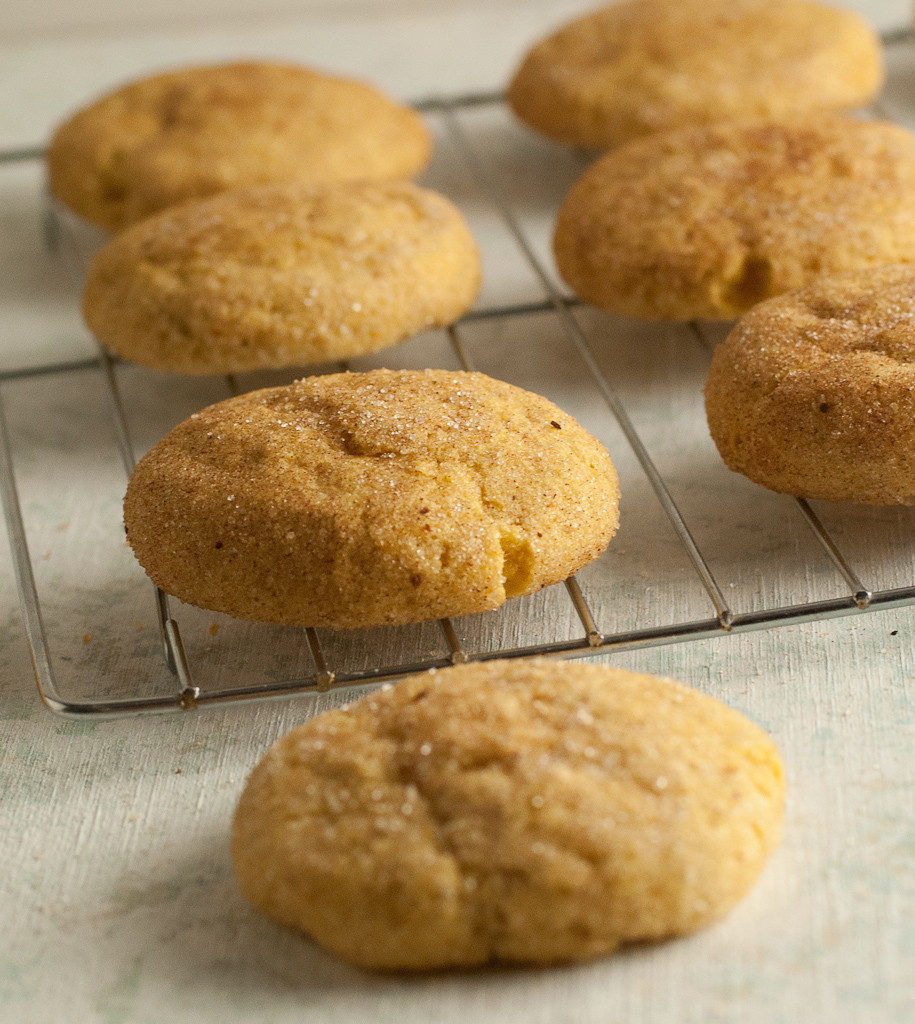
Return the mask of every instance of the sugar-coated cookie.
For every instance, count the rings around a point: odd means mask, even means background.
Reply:
[[[508,101],[520,118],[537,130],[557,140],[587,148],[606,149],[651,132],[712,123],[726,119],[781,119],[853,108],[870,102],[883,82],[880,42],[870,27],[855,13],[807,0],[630,0],[598,10],[575,20],[535,46],[523,60],[508,89]]]
[[[565,281],[584,300],[617,313],[654,319],[733,319],[758,301],[804,286],[820,273],[845,271],[879,263],[915,261],[915,136],[893,124],[835,116],[812,122],[785,124],[733,123],[661,133],[627,144],[597,160],[572,188],[560,211],[553,239],[557,265]]]
[[[324,182],[409,178],[424,168],[432,151],[429,133],[417,113],[390,100],[370,85],[317,72],[291,64],[248,62],[186,68],[163,73],[125,85],[72,116],[56,131],[47,154],[51,191],[67,206],[104,229],[116,230],[181,201],[243,186],[277,181]]]
[[[915,504],[915,265],[893,265],[821,278],[805,288],[758,305],[741,319],[715,353],[706,386],[706,406],[711,435],[728,467],[771,489],[802,497],[880,504]]]
[[[257,186],[175,206],[118,234],[95,255],[89,269],[82,307],[87,325],[106,346],[123,357],[150,368],[200,374],[232,372],[340,359],[377,350],[395,343],[423,329],[452,322],[472,304],[480,285],[480,262],[476,245],[459,211],[445,197],[407,182],[311,186],[296,184]]]
[[[539,660],[508,663],[476,663],[414,677],[345,709],[327,712],[292,731],[273,746],[248,779],[234,818],[233,855],[242,890],[254,906],[281,923],[307,933],[345,959],[362,966],[387,969],[479,965],[491,960],[543,963],[589,958],[610,953],[622,943],[661,939],[693,931],[724,915],[749,889],[779,839],[784,783],[778,749],[757,726],[717,701],[674,681],[602,666]]]
[[[128,542],[157,586],[189,603],[246,619],[304,626],[355,627],[403,623],[491,610],[509,597],[529,593],[568,577],[604,550],[618,523],[618,479],[605,448],[571,418],[544,398],[477,373],[381,370],[307,378],[288,386],[258,391],[210,406],[175,428],[139,462],[129,483],[124,510]]]

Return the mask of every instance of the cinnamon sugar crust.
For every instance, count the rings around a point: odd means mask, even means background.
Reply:
[[[73,115],[56,132],[49,147],[48,164],[51,190],[63,203],[91,222],[113,232],[179,202],[249,185],[288,181],[319,183],[359,180],[389,180],[412,177],[424,168],[431,154],[431,138],[419,114],[391,100],[369,84],[317,72],[301,66],[271,62],[243,62],[184,68],[130,82]]]
[[[518,116],[536,130],[556,140],[589,149],[605,150],[653,132],[732,119],[781,120],[860,107],[871,101],[883,83],[881,44],[871,27],[856,13],[807,0],[631,0],[592,12],[564,26],[529,50],[509,85],[508,100]]]
[[[545,398],[477,373],[381,370],[307,378],[288,386],[249,393],[206,408],[172,430],[136,465],[123,506],[129,544],[157,586],[189,603],[245,619],[292,625],[346,628],[405,623],[485,611],[568,577],[597,556],[617,531],[619,490],[616,473],[603,445]]]
[[[87,325],[106,346],[124,358],[154,369],[195,374],[223,373],[337,360],[383,349],[422,330],[452,322],[472,305],[481,283],[480,258],[473,238],[458,209],[441,195],[406,182],[323,185],[279,184],[241,189],[174,207],[121,232],[96,254],[90,266],[82,304]]]
[[[651,319],[733,319],[760,301],[803,286],[819,275],[886,263],[915,261],[915,136],[895,124],[838,117],[791,123],[724,123],[710,127],[662,132],[611,151],[592,165],[572,188],[559,212],[554,238],[556,260],[562,277],[582,299],[614,312]]]
[[[805,289],[762,303],[740,320],[725,342],[716,349],[705,390],[707,416],[712,436],[727,466],[770,489],[802,497],[877,504],[915,504],[915,266],[895,265],[821,278]]]
[[[251,774],[235,814],[232,851],[242,891],[255,907],[284,925],[307,933],[351,963],[377,969],[420,969],[478,965],[494,960],[543,964],[604,956],[624,943],[662,939],[696,930],[727,913],[749,889],[779,840],[784,788],[783,768],[775,744],[738,712],[677,682],[602,666],[539,660],[508,663],[478,663],[426,674],[373,694],[346,710],[327,711],[278,740]]]

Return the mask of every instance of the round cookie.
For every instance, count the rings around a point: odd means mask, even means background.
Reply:
[[[562,277],[583,300],[614,312],[652,319],[732,319],[762,300],[805,285],[820,273],[844,271],[881,263],[915,261],[915,136],[890,123],[827,117],[820,121],[788,124],[726,123],[699,129],[682,129],[647,137],[608,153],[589,168],[571,190],[560,210],[554,236],[555,257]]]
[[[93,257],[82,302],[86,324],[107,347],[129,360],[151,368],[197,374],[223,373],[340,359],[381,349],[428,327],[450,323],[470,307],[481,283],[478,248],[458,210],[444,197],[406,182],[312,186],[296,184],[255,186],[176,206],[121,232]]]
[[[404,623],[492,610],[509,597],[526,594],[567,578],[604,550],[618,524],[618,479],[604,446],[545,398],[477,373],[379,370],[308,378],[287,386],[254,392],[213,405],[177,426],[139,462],[130,480],[123,508],[128,542],[157,586],[189,603],[245,619],[294,625],[344,628]]]
[[[728,467],[773,490],[802,497],[880,504],[915,504],[915,265],[894,265],[820,278],[806,288],[760,304],[743,317],[714,354],[705,390],[707,415],[711,434]]]
[[[518,116],[536,130],[561,142],[594,149],[607,149],[651,132],[733,119],[780,120],[862,106],[875,96],[883,81],[880,41],[857,14],[806,0],[631,0],[598,10],[572,22],[535,46],[520,65],[508,89],[508,101]]]
[[[234,816],[233,855],[243,894],[261,911],[283,924],[304,931],[345,959],[365,967],[421,969],[476,965],[492,960],[543,963],[589,958],[610,953],[622,943],[661,939],[693,931],[724,915],[748,890],[779,840],[784,782],[777,748],[759,728],[721,703],[674,681],[602,666],[540,660],[478,663],[426,674],[372,694],[346,710],[328,711],[292,731],[273,746],[250,776]]]
[[[63,203],[93,223],[113,232],[178,202],[243,186],[280,181],[319,183],[358,180],[386,180],[413,176],[425,167],[431,152],[430,136],[418,114],[393,102],[369,85],[284,63],[251,62],[186,68],[152,76],[121,87],[71,117],[56,131],[47,154],[51,190]]]

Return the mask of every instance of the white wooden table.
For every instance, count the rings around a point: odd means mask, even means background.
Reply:
[[[235,889],[227,847],[229,820],[245,776],[270,742],[336,694],[101,722],[54,716],[39,701],[6,548],[0,547],[0,1020],[14,1022],[425,1022],[685,1024],[902,1024],[915,1018],[915,609],[909,607],[614,653],[612,663],[676,676],[747,713],[774,735],[787,764],[790,790],[784,843],[752,893],[726,921],[693,937],[570,968],[388,977],[363,974],[255,915]],[[17,368],[92,357],[94,350],[77,317],[78,287],[62,253],[46,250],[40,228],[44,205],[40,162],[0,163],[0,385],[11,423],[23,509],[57,675],[72,696],[161,691],[172,684],[159,655],[151,597],[118,534],[123,478],[96,369],[15,379]],[[0,44],[0,150],[37,147],[65,113],[122,79],[171,64],[243,56],[287,57],[367,77],[404,99],[500,89],[526,44],[586,5],[573,2],[300,4],[294,16],[274,6],[211,1],[186,18],[177,3],[162,6],[162,21],[149,25],[140,4],[98,6],[80,30],[64,3],[0,14],[9,31]],[[624,323],[584,311],[580,315],[601,366],[624,399],[728,600],[738,612],[829,597],[841,584],[793,503],[736,478],[720,465],[702,424],[700,388],[709,352],[686,330]],[[605,439],[623,482],[623,526],[606,559],[580,577],[602,630],[610,632],[705,619],[710,605],[624,437],[595,390],[581,359],[547,311],[469,324],[461,339],[476,367],[547,393]],[[498,182],[509,181],[535,255],[549,268],[548,235],[555,202],[585,162],[533,137],[492,103],[464,114],[460,121]],[[426,180],[461,203],[485,251],[484,307],[540,302],[544,291],[465,162],[445,121],[430,114],[440,147]],[[817,507],[869,587],[887,590],[915,581],[915,517],[907,511]],[[275,679],[308,660],[284,633],[253,644],[248,629],[203,612],[183,619],[186,643],[214,686]],[[195,407],[223,396],[221,381],[184,382],[129,369],[122,372],[139,451]],[[455,624],[465,645],[534,643],[581,629],[560,587],[500,616]],[[434,627],[325,642],[329,655],[357,668],[416,643],[427,653],[443,642]],[[915,43],[893,49],[887,111],[915,128]],[[456,365],[445,338],[435,335],[355,365]],[[884,30],[908,21],[907,3],[860,4]]]

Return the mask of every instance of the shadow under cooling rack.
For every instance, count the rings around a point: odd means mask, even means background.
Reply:
[[[642,323],[606,315],[575,303],[555,281],[548,247],[552,220],[566,190],[584,167],[584,157],[547,144],[514,123],[497,96],[479,95],[418,103],[437,136],[436,156],[424,182],[450,196],[462,209],[481,247],[486,283],[477,307],[454,326],[346,365],[477,369],[548,396],[607,444],[621,477],[622,527],[605,554],[576,577],[482,616],[360,631],[333,631],[252,625],[183,605],[151,587],[124,544],[120,513],[124,485],[136,458],[176,423],[206,403],[315,371],[186,380],[122,364],[103,352],[0,371],[0,481],[23,611],[41,697],[54,712],[79,717],[164,711],[349,688],[465,661],[542,655],[581,656],[697,639],[915,603],[915,510],[806,503],[767,492],[724,469],[707,434],[701,388],[720,326]],[[43,248],[23,236],[21,259],[35,262],[35,274],[56,274],[67,259],[77,274],[51,298],[77,309],[80,271],[96,239],[61,213],[50,222],[58,244]],[[0,161],[0,174],[13,167],[41,192],[41,154],[22,152]]]

